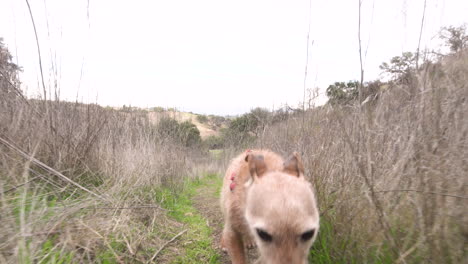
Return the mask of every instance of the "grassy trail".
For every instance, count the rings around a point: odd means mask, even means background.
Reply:
[[[224,221],[222,213],[219,204],[220,191],[222,184],[222,178],[218,175],[210,175],[200,180],[200,185],[196,188],[196,192],[192,199],[194,206],[197,210],[206,220],[206,224],[212,231],[213,244],[212,246],[220,256],[218,263],[227,264],[231,262],[227,254],[221,251],[220,244]],[[247,250],[248,258],[251,262],[259,257],[256,249]]]
[[[229,263],[227,256],[220,251],[219,244],[223,219],[219,207],[219,190],[223,181],[217,174],[211,174],[198,179],[191,180],[186,182],[182,192],[178,193],[174,193],[167,190],[160,190],[157,195],[157,200],[161,202],[163,207],[169,210],[169,216],[184,225],[179,229],[188,230],[169,246],[161,252],[161,256],[155,261],[158,263]],[[173,254],[175,249],[177,249],[177,253]]]
[[[201,178],[187,182],[183,192],[174,197],[170,195],[171,199],[166,199],[162,196],[157,198],[163,201],[163,206],[172,211],[168,214],[177,221],[184,223],[187,230],[187,234],[182,235],[177,243],[172,246],[178,247],[181,254],[184,254],[176,257],[166,257],[164,263],[217,263],[226,264],[231,263],[228,255],[222,252],[220,246],[220,242],[224,220],[219,205],[219,194],[222,183],[222,178],[216,174],[211,174]],[[248,257],[251,261],[257,259],[257,253],[255,249],[248,251]],[[166,254],[174,254],[169,249]]]
[[[223,226],[223,217],[219,205],[219,193],[222,183],[222,179],[217,175],[211,175],[206,177],[201,180],[202,184],[199,185],[196,190],[196,193],[193,197],[193,202],[194,206],[197,210],[206,220],[206,224],[212,231],[212,235],[213,241],[212,248],[214,248],[220,257],[218,263],[222,263],[225,264],[230,263],[228,256],[221,251],[220,246],[220,242]]]

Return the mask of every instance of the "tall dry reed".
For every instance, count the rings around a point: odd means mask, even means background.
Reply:
[[[368,262],[389,260],[400,263],[426,262],[439,263],[460,263],[466,259],[468,224],[468,219],[466,215],[468,162],[468,54],[446,57],[435,63],[428,63],[407,82],[388,86],[382,86],[376,97],[362,105],[358,103],[350,105],[327,105],[306,111],[305,116],[296,115],[284,122],[268,127],[256,143],[258,147],[270,148],[286,155],[295,150],[302,152],[307,170],[307,176],[315,185],[323,221],[324,242],[333,261],[348,263],[353,261]]]
[[[167,212],[160,208],[154,192],[158,187],[182,188],[183,179],[190,174],[189,166],[200,153],[195,150],[190,150],[178,143],[160,136],[145,111],[121,111],[90,104],[73,103],[59,101],[27,100],[18,95],[1,98],[0,111],[0,220],[0,262],[13,263],[50,262],[52,258],[77,262],[94,262],[109,258],[120,262],[137,261],[144,262],[151,258],[153,250],[159,248],[166,240],[179,231],[177,225],[167,217]]]

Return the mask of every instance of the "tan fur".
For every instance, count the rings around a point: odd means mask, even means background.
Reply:
[[[234,264],[246,264],[245,247],[254,240],[259,249],[260,257],[257,263],[265,263],[269,264],[284,263],[300,264],[307,263],[307,254],[317,234],[319,225],[319,216],[311,184],[305,180],[303,175],[304,169],[299,155],[295,153],[289,158],[284,161],[279,155],[267,150],[255,150],[241,154],[233,159],[226,172],[221,193],[221,206],[225,219],[225,224],[221,244],[222,248],[227,250]],[[301,239],[301,235],[310,230],[315,230],[313,237],[305,241]],[[273,240],[266,241],[259,237],[258,230],[265,231]],[[234,173],[235,189],[230,189],[233,173]]]

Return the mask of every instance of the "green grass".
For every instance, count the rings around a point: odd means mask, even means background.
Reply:
[[[74,253],[66,250],[62,248],[58,248],[55,242],[53,236],[44,242],[39,250],[35,252],[31,252],[30,247],[31,243],[31,239],[25,240],[24,241],[22,246],[20,246],[18,259],[19,263],[28,264],[36,263],[41,264],[49,263],[52,264],[69,264],[73,263]]]
[[[212,231],[207,225],[206,220],[197,212],[192,203],[192,198],[196,193],[199,188],[207,184],[210,178],[217,176],[209,175],[201,179],[194,179],[185,182],[182,191],[179,192],[165,188],[156,192],[156,199],[164,208],[169,210],[169,216],[180,222],[187,224],[184,228],[188,231],[180,237],[185,254],[176,258],[172,263],[219,263],[220,257],[212,246],[213,243],[211,235]]]
[[[219,160],[224,151],[224,149],[213,149],[209,150],[209,151],[211,155],[215,160]]]
[[[369,263],[388,264],[395,263],[396,260],[388,245],[381,248],[374,247],[369,248],[367,253],[365,254],[358,252],[357,242],[353,240],[352,236],[347,235],[343,236],[337,236],[336,232],[333,225],[333,219],[329,219],[323,216],[320,220],[320,227],[318,236],[310,251],[309,258],[309,263],[328,264],[350,264]],[[418,262],[406,262],[409,263],[420,263]]]
[[[48,239],[47,241],[43,243],[41,251],[41,255],[42,255],[40,259],[37,263],[63,264],[73,263],[73,256],[74,256],[73,252],[65,252],[56,248],[55,244],[52,239]]]
[[[120,253],[125,251],[126,249],[125,245],[121,242],[117,241],[114,239],[112,239],[107,246],[107,248],[97,253],[97,259],[98,263],[106,264],[119,263],[119,261],[116,257],[114,253]]]

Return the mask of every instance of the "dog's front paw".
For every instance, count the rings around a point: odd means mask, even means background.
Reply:
[[[223,253],[227,253],[227,249],[225,245],[224,236],[222,236],[220,243],[220,247]]]

